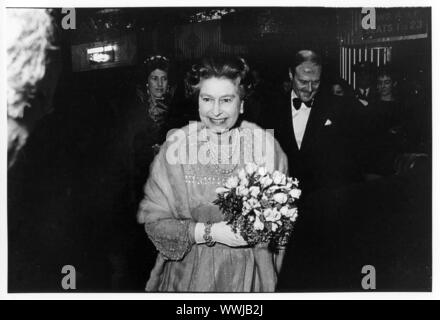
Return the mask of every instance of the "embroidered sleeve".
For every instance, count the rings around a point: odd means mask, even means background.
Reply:
[[[145,224],[145,229],[150,239],[158,250],[166,259],[173,260],[181,260],[190,250],[193,244],[195,243],[193,234],[194,232],[195,223],[188,219],[183,220],[169,219],[165,219],[159,221]]]
[[[175,188],[172,188],[170,178],[171,175],[165,162],[165,151],[162,147],[150,169],[150,176],[144,188],[144,198],[139,205],[138,216],[138,222],[145,224],[145,230],[151,240],[157,249],[166,259],[173,260],[180,260],[191,250],[192,246],[195,242],[194,237],[194,233],[195,223],[183,215],[179,215],[177,201],[174,192]],[[176,181],[172,180],[173,185],[185,182],[183,181]]]

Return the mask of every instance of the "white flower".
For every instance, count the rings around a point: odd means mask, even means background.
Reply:
[[[229,177],[226,183],[226,187],[230,189],[235,188],[238,186],[238,178],[235,176],[231,176],[233,177]]]
[[[246,171],[244,169],[240,169],[238,173],[238,176],[241,180],[246,179],[247,175],[246,177]]]
[[[254,173],[255,173],[258,168],[258,167],[255,163],[249,162],[251,163],[248,163],[245,167],[246,172],[250,175]]]
[[[277,202],[281,204],[283,204],[287,202],[288,198],[286,194],[282,193],[276,193],[275,195],[274,193],[273,199]]]
[[[219,194],[229,192],[230,190],[226,188],[222,187],[217,187],[215,191]]]
[[[281,214],[276,208],[274,209],[265,209],[263,213],[264,216],[267,221],[271,221],[274,222],[280,219],[281,218]]]
[[[243,205],[247,210],[247,208],[252,209],[261,207],[261,205],[259,201],[253,198],[251,198],[243,203]]]
[[[280,210],[280,212],[283,216],[287,216],[289,208],[287,206],[283,206]]]
[[[290,219],[290,221],[295,222],[298,216],[298,215],[296,212]]]
[[[262,187],[266,187],[272,184],[273,182],[273,181],[269,176],[265,176],[259,179],[260,183],[264,186]]]
[[[282,214],[291,220],[292,221],[296,221],[291,219],[293,218],[296,219],[297,213],[297,208],[291,208],[293,209],[289,209],[284,213]],[[282,210],[284,208],[283,206]]]
[[[246,196],[249,194],[249,189],[243,186],[238,186],[236,190],[236,193],[237,195]]]
[[[251,215],[250,217],[249,215],[249,221],[252,222],[255,220],[255,217]]]
[[[254,229],[257,230],[262,230],[264,229],[264,225],[260,220],[259,218],[256,218],[254,222]]]
[[[258,169],[258,173],[260,176],[264,176],[267,174],[267,170],[266,167],[259,167]]]
[[[272,176],[273,180],[275,184],[286,184],[286,176],[282,173],[279,171],[274,171],[273,175]]]
[[[274,232],[278,229],[278,225],[276,223],[272,223],[272,231]]]
[[[260,188],[256,186],[253,186],[249,188],[250,193],[252,197],[257,198],[260,193]]]
[[[301,194],[301,190],[299,189],[295,189],[297,188],[293,189],[289,192],[289,194],[292,198],[299,199]]]
[[[247,186],[249,185],[249,181],[246,177],[242,179],[240,179],[240,185],[243,186]]]

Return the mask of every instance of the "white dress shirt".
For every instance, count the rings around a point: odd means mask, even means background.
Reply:
[[[364,97],[369,97],[370,89],[370,88],[365,89],[359,88],[359,90],[360,94]],[[360,98],[357,99],[365,106],[369,106],[367,105],[369,104],[367,100]]]
[[[291,105],[293,125],[295,137],[298,147],[300,150],[306,127],[310,113],[311,108],[306,106],[303,102],[298,110],[296,110],[293,104],[293,99],[298,97],[292,89],[291,98]]]

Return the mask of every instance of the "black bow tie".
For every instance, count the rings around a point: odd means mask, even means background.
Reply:
[[[294,108],[297,110],[299,110],[301,106],[302,102],[303,103],[308,107],[311,108],[313,104],[313,101],[311,100],[307,102],[304,102],[302,101],[298,98],[293,98],[292,100]]]

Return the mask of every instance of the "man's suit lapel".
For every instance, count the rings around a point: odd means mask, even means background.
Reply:
[[[310,112],[303,139],[301,147],[301,150],[304,150],[313,147],[314,143],[319,132],[324,125],[325,117],[325,112],[324,107],[320,101],[319,97],[317,97],[313,106]]]
[[[284,121],[284,127],[286,128],[285,133],[286,140],[287,138],[289,142],[289,148],[292,152],[296,153],[300,152],[297,144],[293,126],[292,111],[291,100],[290,93],[287,98],[286,96],[285,102],[285,106],[287,106],[283,109],[285,110],[284,116],[282,121]]]

